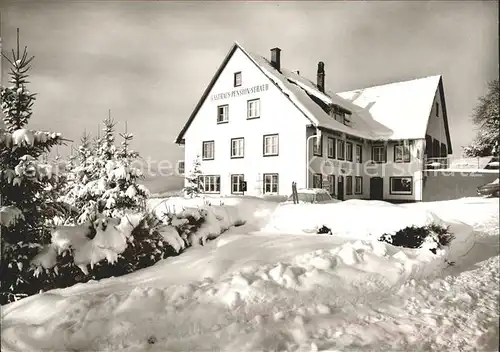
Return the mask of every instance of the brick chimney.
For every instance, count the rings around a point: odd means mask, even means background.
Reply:
[[[324,93],[325,87],[325,79],[324,62],[320,61],[318,64],[317,73],[317,86],[320,91]]]
[[[281,69],[281,49],[277,47],[272,49],[271,50],[271,64],[276,70],[280,71]]]

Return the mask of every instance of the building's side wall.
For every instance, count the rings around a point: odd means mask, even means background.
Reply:
[[[291,193],[291,183],[295,180],[299,185],[305,183],[305,145],[303,141],[307,120],[299,111],[244,53],[237,49],[227,64],[185,135],[185,161],[186,175],[190,172],[194,160],[199,154],[201,159],[203,141],[215,141],[215,160],[201,161],[201,171],[207,175],[221,175],[221,195],[231,195],[231,174],[243,174],[248,188],[246,195],[260,196],[263,192],[263,175],[267,173],[279,173],[279,195],[287,195]],[[279,155],[263,157],[263,136],[268,134],[279,134]],[[214,100],[210,98],[215,94],[224,93],[256,86],[264,87],[260,92],[228,97]],[[244,157],[240,159],[230,159],[231,139],[244,137]],[[260,118],[247,120],[247,100],[260,98]],[[217,124],[217,106],[229,104],[229,122]],[[234,87],[234,72],[242,72],[242,86]]]
[[[473,197],[477,196],[477,187],[493,181],[499,177],[498,171],[490,172],[485,171],[469,172],[465,170],[462,172],[433,171],[425,171],[423,197],[423,201],[436,201],[458,199],[464,197]]]

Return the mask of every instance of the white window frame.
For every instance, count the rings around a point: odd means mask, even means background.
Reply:
[[[322,188],[323,186],[323,177],[321,173],[314,173],[313,176],[313,183],[312,187],[315,188]]]
[[[244,174],[232,174],[231,177],[231,193],[234,194],[242,194],[243,192],[242,187],[244,180]],[[235,189],[234,185],[235,187],[236,185],[236,191]]]
[[[390,194],[393,195],[412,195],[413,193],[413,177],[411,176],[405,176],[401,177],[391,177],[389,178],[390,188]],[[409,190],[405,191],[401,191],[395,190],[393,188],[393,181],[398,180],[404,180],[402,179],[406,179],[409,185]]]
[[[409,163],[411,160],[411,154],[409,145],[400,144],[398,145],[394,145],[394,162],[397,163]],[[398,158],[398,149],[402,149],[401,153],[401,158]]]
[[[363,177],[361,176],[355,176],[354,187],[354,192],[356,195],[363,194]],[[358,188],[359,185],[359,190]]]
[[[242,72],[240,71],[236,72],[235,71],[233,78],[233,83],[234,87],[240,87],[242,84]]]
[[[351,127],[352,124],[351,123],[350,115],[348,114],[344,114],[343,119],[343,124],[347,126]]]
[[[336,151],[336,144],[335,146],[336,141],[335,138],[331,137],[327,137],[327,157],[330,158],[335,159],[336,157],[335,153]]]
[[[345,154],[346,160],[351,162],[354,160],[354,156],[353,143],[348,141],[347,141],[345,145]],[[349,150],[350,148],[350,152],[349,154]]]
[[[202,193],[220,193],[220,175],[200,175],[198,179],[199,185],[201,185]]]
[[[276,196],[279,192],[279,174],[275,173],[265,173],[267,174],[263,174],[263,194],[276,194]],[[266,187],[269,183],[270,187],[270,192],[266,191]],[[270,180],[270,182],[266,181]],[[275,191],[272,189],[276,189]]]
[[[349,175],[345,177],[345,194],[348,195],[353,195],[353,189],[354,185],[353,182],[353,177]],[[349,184],[348,180],[350,180],[350,186],[349,188]]]
[[[227,104],[223,104],[225,105],[221,105],[217,106],[217,123],[219,124],[223,123],[227,123],[229,119],[229,105]]]
[[[239,158],[243,158],[244,156],[245,143],[243,137],[239,137],[241,138],[235,138],[231,139],[231,149],[230,156],[232,159]]]
[[[355,151],[356,149],[355,161],[358,163],[362,163],[362,146],[358,144],[356,144]]]
[[[260,118],[260,97],[256,99],[248,100],[247,103],[247,119],[253,119]]]
[[[372,146],[372,161],[376,163],[385,163],[386,161],[386,147],[384,146]],[[380,159],[380,161],[378,157],[382,158]]]
[[[279,154],[279,135],[277,134],[272,134],[268,135],[264,135],[263,138],[263,156],[278,156]],[[272,142],[268,143],[268,141],[269,140]]]
[[[334,174],[330,174],[332,175],[328,175],[329,189],[331,195],[336,195],[336,178]]]
[[[313,147],[313,155],[316,156],[320,156],[320,158],[323,154],[323,135],[319,135],[321,136],[317,136],[314,140]],[[319,144],[318,142],[319,140]]]
[[[346,144],[344,140],[340,139],[338,139],[337,142],[337,159],[340,160],[345,160],[346,154]]]
[[[177,171],[178,175],[184,175],[185,173],[185,161],[183,160],[179,160],[177,163]]]
[[[203,141],[202,144],[202,160],[214,160],[215,156],[215,142],[213,141]]]

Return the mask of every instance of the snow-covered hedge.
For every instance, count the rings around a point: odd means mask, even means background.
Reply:
[[[216,206],[204,205],[199,207],[179,207],[177,211],[163,207],[160,211],[144,213],[131,212],[118,219],[101,216],[94,221],[72,226],[58,226],[52,231],[51,241],[32,261],[36,275],[43,273],[55,276],[52,286],[42,287],[43,290],[70,286],[76,283],[123,275],[152,265],[162,259],[177,255],[190,246],[204,245],[207,241],[215,238],[231,227],[243,223],[235,206]]]

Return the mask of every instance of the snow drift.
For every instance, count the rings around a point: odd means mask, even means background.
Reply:
[[[2,348],[9,351],[66,350],[135,351],[139,350],[176,351],[216,349],[223,351],[240,351],[273,350],[304,351],[417,350],[424,340],[427,347],[437,350],[458,350],[469,337],[482,334],[485,312],[482,305],[472,325],[466,316],[468,312],[457,316],[458,306],[466,304],[477,310],[477,301],[485,295],[456,295],[452,285],[439,278],[436,285],[420,285],[418,280],[441,274],[442,257],[427,250],[396,247],[367,236],[361,240],[339,235],[239,233],[234,230],[202,247],[189,249],[180,256],[161,261],[152,267],[124,276],[48,292],[2,307]],[[470,238],[470,226],[450,219],[456,239],[451,245],[449,252],[459,258],[464,248],[457,239]],[[261,203],[260,213],[252,206],[248,206],[250,213],[241,217],[268,221],[262,211],[272,211],[271,205]],[[313,217],[314,207],[302,207],[302,217]],[[380,204],[391,214],[403,214],[389,205]],[[241,213],[247,205],[235,200],[234,205]],[[477,208],[475,204],[462,206],[472,214]],[[450,309],[440,306],[442,298],[447,298]],[[422,286],[422,290],[410,296],[406,293]],[[461,327],[462,341],[453,334]],[[458,202],[450,202],[442,205],[449,208]],[[338,218],[338,226],[349,227]],[[343,220],[352,225],[352,216]],[[483,278],[491,282],[491,277],[487,275]],[[410,219],[400,225],[408,226]],[[498,203],[493,210],[498,213]],[[378,230],[388,231],[388,226]]]
[[[277,233],[288,233],[301,234],[314,232],[322,226],[328,227],[334,235],[346,236],[355,239],[376,239],[385,233],[393,233],[410,225],[423,226],[433,223],[444,224],[442,220],[433,213],[423,208],[409,208],[381,201],[350,200],[342,202],[329,204],[281,204],[272,215],[270,221],[262,230],[264,232]]]

